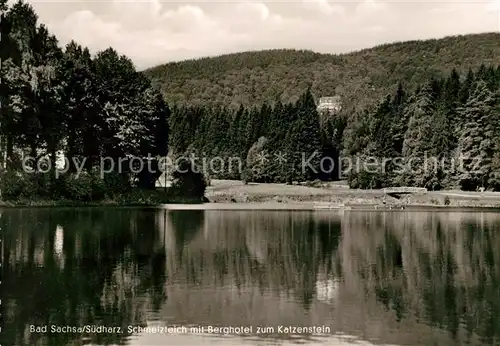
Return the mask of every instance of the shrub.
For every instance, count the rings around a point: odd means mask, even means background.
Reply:
[[[32,196],[34,195],[38,197],[47,198],[59,198],[60,194],[60,188],[58,180],[54,174],[46,173],[25,173],[28,177],[28,181],[31,181],[30,187],[32,187],[27,191],[32,190]]]
[[[60,189],[58,186],[58,182],[54,175],[42,173],[29,173],[21,171],[10,171],[2,173],[0,185],[3,200],[14,200],[22,198],[32,198],[36,197],[51,198],[56,198],[59,196],[58,192]]]
[[[131,185],[129,176],[124,174],[114,173],[109,173],[104,176],[103,184],[103,188],[108,194],[112,195],[119,194],[123,194],[131,191],[132,186]]]
[[[116,192],[114,191],[122,192],[127,191],[122,180],[112,179],[105,180],[100,177],[98,171],[82,172],[77,176],[76,173],[62,173],[57,177],[51,173],[30,173],[15,171],[3,172],[0,178],[0,188],[2,193],[1,198],[5,200],[15,200],[25,198],[32,199],[36,197],[50,199],[66,199],[76,201],[95,201],[105,199],[107,191]]]
[[[67,199],[81,201],[91,201],[93,192],[92,185],[92,178],[90,174],[86,172],[81,172],[79,176],[73,173],[67,174],[59,178],[61,185],[61,196]]]
[[[206,183],[204,175],[195,168],[193,163],[189,160],[182,160],[176,170],[172,173],[173,183],[172,189],[173,194],[186,197],[203,198],[205,193],[206,187]]]
[[[4,199],[9,199],[14,200],[22,197],[29,196],[29,192],[34,192],[28,179],[27,175],[22,173],[13,171],[7,172],[2,172],[0,178],[0,185],[1,197]]]
[[[74,173],[65,174],[59,179],[60,181],[61,191],[60,196],[67,199],[79,201],[97,201],[105,199],[108,193],[114,193],[119,188],[111,189],[108,183],[113,182],[120,187],[122,185],[116,184],[116,179],[111,179],[101,178],[99,173],[97,170],[87,171],[81,172],[78,176]]]

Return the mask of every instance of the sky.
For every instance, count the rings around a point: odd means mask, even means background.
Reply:
[[[57,36],[62,45],[73,39],[93,52],[112,47],[131,58],[139,70],[166,62],[252,50],[283,48],[307,49],[323,53],[343,53],[386,43],[418,39],[438,38],[451,35],[487,32],[500,32],[500,0],[444,0],[440,1],[420,0],[409,1],[403,0],[348,0],[340,1],[318,0],[304,0],[244,1],[216,0],[179,1],[145,0],[126,1],[72,0],[29,0],[38,14],[40,22],[46,24],[51,32]]]

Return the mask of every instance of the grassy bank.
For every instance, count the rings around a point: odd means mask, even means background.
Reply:
[[[358,206],[377,206],[384,207],[415,206],[452,208],[500,208],[500,193],[490,192],[434,191],[410,194],[398,199],[387,195],[381,190],[363,190],[351,189],[343,183],[293,185],[279,184],[245,184],[239,181],[219,180],[214,180],[207,189],[206,195],[208,200],[213,203],[285,203],[295,204],[300,203],[339,206],[347,206],[351,205]]]
[[[6,208],[25,207],[85,207],[108,206],[154,206],[164,204],[189,204],[202,203],[203,199],[170,194],[166,193],[162,188],[155,190],[132,190],[131,192],[114,196],[114,197],[101,200],[80,201],[76,200],[60,199],[54,200],[36,197],[30,198],[22,198],[14,200],[10,200],[0,201],[0,207]]]
[[[362,190],[350,189],[343,183],[294,185],[278,184],[245,184],[241,181],[219,180],[213,180],[211,184],[207,189],[205,198],[194,198],[166,191],[162,187],[155,190],[133,190],[128,193],[116,195],[111,198],[100,200],[80,201],[76,200],[37,198],[37,197],[0,201],[0,207],[70,207],[103,206],[155,206],[163,204],[198,204],[206,202],[221,204],[241,204],[245,203],[267,205],[272,209],[287,205],[306,208],[346,206],[374,208],[422,207],[457,208],[500,208],[500,193],[487,192],[435,191],[411,194],[399,199],[388,196],[381,190]]]

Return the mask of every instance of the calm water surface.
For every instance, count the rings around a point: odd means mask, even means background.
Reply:
[[[1,345],[127,345],[136,346],[159,345],[290,345],[294,344],[317,345],[500,345],[500,214],[489,213],[403,212],[364,212],[246,211],[125,209],[23,209],[2,211],[0,222],[3,234],[2,318]],[[77,329],[53,334],[52,327],[120,327],[120,333],[89,333]],[[246,334],[229,333],[225,335],[207,332],[209,327],[240,327],[253,328]],[[280,332],[280,326],[314,327],[317,333],[292,333]],[[31,332],[34,326],[47,326],[48,332]],[[185,328],[174,334],[171,328],[162,332],[160,326]],[[190,328],[204,326],[204,332]]]

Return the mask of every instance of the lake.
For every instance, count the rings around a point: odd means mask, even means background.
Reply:
[[[500,343],[500,213],[482,212],[335,211],[189,210],[141,209],[137,208],[31,209],[3,209],[0,221],[3,236],[2,291],[2,345],[262,345],[495,345]]]

